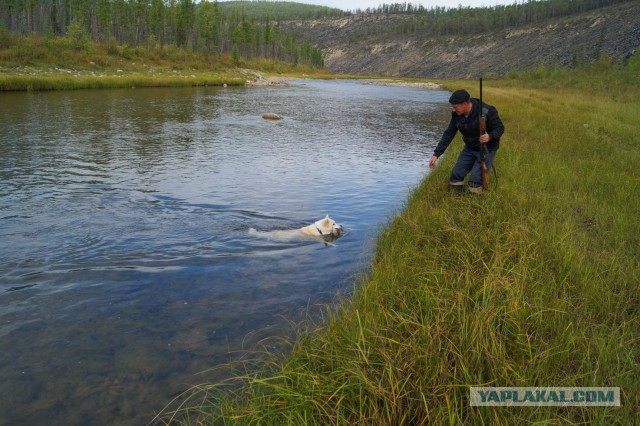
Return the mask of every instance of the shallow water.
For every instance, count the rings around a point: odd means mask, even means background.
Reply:
[[[448,117],[446,92],[394,87],[370,86],[350,81],[294,81],[289,87],[116,90],[0,95],[0,395],[0,411],[6,424],[146,424],[177,392],[211,377],[201,371],[238,358],[264,337],[288,333],[287,319],[300,320],[308,306],[330,302],[338,295],[351,292],[355,274],[367,263],[376,233],[402,206],[409,192],[424,177],[431,152]],[[327,214],[348,229],[348,234],[329,245],[310,239],[276,240],[250,235],[249,228],[265,231],[302,227]],[[278,122],[261,119],[262,112],[275,112],[286,117]]]

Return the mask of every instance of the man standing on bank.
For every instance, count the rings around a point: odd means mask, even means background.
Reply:
[[[468,183],[469,189],[472,193],[482,193],[482,177],[480,144],[486,144],[488,151],[485,155],[485,160],[488,170],[490,170],[498,148],[500,139],[505,130],[496,108],[484,102],[482,106],[483,114],[486,118],[486,133],[480,136],[480,100],[476,98],[471,98],[469,93],[465,90],[456,90],[451,96],[449,100],[452,110],[451,119],[447,128],[444,132],[429,162],[429,167],[434,168],[439,157],[443,154],[459,130],[465,144],[451,173],[449,187],[455,193],[462,193],[464,189],[464,180],[466,176],[470,172]]]

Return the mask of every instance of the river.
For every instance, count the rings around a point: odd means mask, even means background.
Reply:
[[[450,114],[445,91],[365,85],[356,81],[293,80],[287,87],[144,89],[0,94],[0,411],[5,424],[103,424],[138,425],[147,423],[177,393],[194,384],[216,379],[216,373],[204,370],[235,360],[257,347],[264,337],[289,334],[289,321],[300,321],[312,308],[352,292],[356,275],[368,264],[379,229],[402,208],[409,192],[426,176],[428,160]],[[252,235],[249,228],[265,231],[299,228],[328,215],[346,228],[347,234],[329,244],[311,239],[278,240]],[[277,122],[261,119],[264,111],[283,115]]]

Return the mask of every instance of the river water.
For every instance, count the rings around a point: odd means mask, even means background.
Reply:
[[[284,87],[160,89],[0,94],[0,411],[4,424],[101,424],[138,425],[147,423],[176,393],[211,378],[204,370],[236,359],[267,337],[288,334],[288,320],[301,320],[309,308],[351,292],[357,274],[369,260],[377,231],[402,207],[409,191],[425,176],[429,156],[448,119],[447,92],[411,88],[371,86],[352,81],[299,81]],[[250,227],[262,231],[297,228],[312,223],[328,214],[349,231],[330,245],[311,239],[277,240],[249,234]],[[263,111],[284,115],[283,121],[262,120]]]

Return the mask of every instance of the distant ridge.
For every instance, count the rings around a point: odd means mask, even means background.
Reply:
[[[323,52],[325,66],[330,72],[350,74],[445,78],[472,78],[482,73],[486,75],[503,75],[512,70],[521,70],[539,66],[569,66],[575,63],[591,61],[600,56],[607,55],[614,59],[623,59],[632,55],[640,44],[640,1],[630,1],[559,18],[545,19],[541,22],[503,28],[493,28],[473,33],[448,33],[429,35],[411,29],[419,16],[411,14],[364,14],[310,21],[283,22],[281,27],[303,33]]]
[[[345,12],[340,9],[317,5],[313,5],[295,2],[279,1],[255,1],[243,0],[241,1],[228,1],[218,3],[219,9],[225,13],[229,13],[235,10],[242,13],[249,19],[261,19],[267,16],[274,20],[302,20],[344,16]]]

